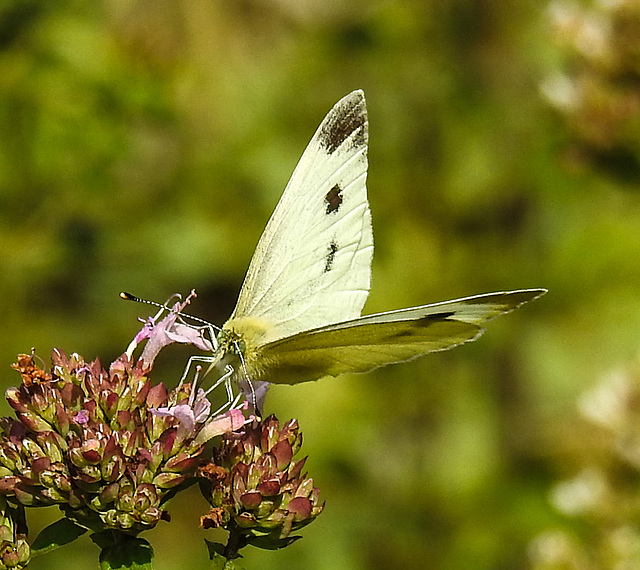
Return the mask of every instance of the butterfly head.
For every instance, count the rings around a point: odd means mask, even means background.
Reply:
[[[246,350],[246,344],[242,335],[232,329],[222,328],[217,335],[218,347],[218,351],[224,355],[235,356],[243,355]]]
[[[222,350],[236,354],[240,353],[244,355],[250,354],[268,341],[269,332],[273,330],[272,326],[262,319],[251,317],[230,318],[224,325],[218,335],[218,339]]]

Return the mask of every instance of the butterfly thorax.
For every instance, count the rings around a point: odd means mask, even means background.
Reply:
[[[244,344],[244,348],[241,348],[242,353],[248,347],[253,347],[264,344],[267,333],[273,328],[272,325],[263,319],[252,317],[236,317],[228,320],[223,326],[218,338],[221,346],[228,346],[234,344],[237,346]]]
[[[258,365],[261,346],[265,344],[268,334],[273,328],[271,324],[263,319],[252,317],[239,317],[229,319],[223,326],[218,336],[219,350],[224,356],[225,361],[235,360],[234,367],[239,374],[243,367],[238,361],[244,364],[247,375],[252,379],[257,379],[262,375],[262,371]]]

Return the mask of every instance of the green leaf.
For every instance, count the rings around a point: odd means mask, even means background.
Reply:
[[[146,540],[128,535],[124,533],[116,531],[105,531],[103,532],[94,534],[91,538],[96,544],[102,548],[100,556],[100,566],[101,570],[152,570],[153,549],[150,544]]]
[[[66,518],[62,518],[43,529],[36,538],[31,546],[31,551],[33,555],[39,555],[48,552],[72,542],[88,530],[78,525]]]

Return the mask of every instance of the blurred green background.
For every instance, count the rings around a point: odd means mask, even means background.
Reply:
[[[640,15],[623,2],[584,4],[486,0],[292,0],[97,0],[5,0],[0,6],[0,358],[3,389],[20,381],[9,367],[18,353],[34,348],[45,360],[53,346],[108,363],[127,347],[146,309],[119,299],[121,289],[160,302],[175,292],[199,292],[191,311],[220,325],[230,314],[255,244],[299,157],[323,116],[337,100],[355,88],[365,89],[370,119],[369,190],[376,246],[368,313],[497,290],[547,286],[549,295],[494,323],[479,342],[375,373],[273,388],[265,408],[283,421],[296,416],[304,432],[308,468],[328,505],[296,544],[278,553],[245,549],[245,568],[366,569],[426,568],[525,569],[539,564],[532,546],[540,535],[556,528],[588,543],[587,522],[561,513],[548,500],[555,482],[574,475],[590,442],[578,415],[576,399],[613,369],[635,360],[640,344],[640,129]],[[169,505],[174,520],[146,535],[156,549],[156,569],[207,568],[204,531],[194,530],[207,505],[191,490]],[[84,569],[96,564],[97,549],[86,539],[32,563],[32,569]],[[190,352],[171,347],[162,353],[154,379],[175,383]],[[55,509],[44,509],[31,519],[34,532],[57,517]]]

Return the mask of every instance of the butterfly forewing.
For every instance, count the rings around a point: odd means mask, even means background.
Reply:
[[[367,149],[368,127],[364,96],[361,91],[354,91],[336,104],[319,127],[301,158],[258,244],[247,273],[234,313],[225,327],[232,328],[234,319],[248,316],[264,321],[268,327],[262,342],[271,341],[309,329],[359,316],[369,291],[373,240],[370,212],[366,194]]]

